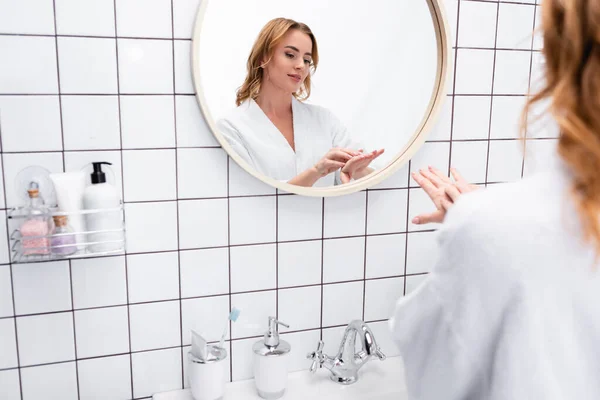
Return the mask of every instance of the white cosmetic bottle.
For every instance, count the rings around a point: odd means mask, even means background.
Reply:
[[[291,347],[289,343],[279,338],[278,325],[282,325],[289,328],[289,326],[277,320],[273,317],[269,317],[269,327],[263,339],[254,344],[253,348],[254,356],[254,379],[258,395],[262,398],[271,400],[278,399],[284,395],[286,390],[289,358]]]
[[[94,171],[91,175],[91,184],[84,190],[83,197],[83,208],[90,212],[86,214],[86,224],[88,232],[86,240],[90,252],[98,253],[105,252],[117,251],[121,249],[123,245],[122,220],[120,208],[120,197],[116,188],[112,185],[106,182],[106,177],[102,169],[102,164],[113,165],[107,162],[93,162]]]

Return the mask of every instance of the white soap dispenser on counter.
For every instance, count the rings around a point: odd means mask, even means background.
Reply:
[[[289,326],[279,321],[274,317],[269,317],[268,322],[268,330],[265,334],[263,339],[255,343],[253,347],[254,357],[254,379],[258,394],[262,398],[272,400],[282,397],[285,393],[287,381],[289,357],[291,349],[290,344],[279,338],[278,325],[282,325],[289,329]]]

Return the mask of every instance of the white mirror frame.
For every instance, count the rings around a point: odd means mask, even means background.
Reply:
[[[320,188],[298,186],[276,180],[260,173],[245,162],[232,148],[216,127],[216,123],[210,114],[200,81],[199,52],[200,35],[209,0],[202,0],[197,12],[192,41],[192,69],[194,86],[197,100],[203,116],[210,129],[222,147],[234,161],[250,174],[265,183],[283,191],[300,195],[316,197],[330,197],[348,194],[360,191],[376,185],[392,175],[408,162],[425,142],[427,136],[434,126],[437,120],[446,96],[446,88],[452,68],[450,66],[452,50],[449,23],[441,0],[425,0],[429,7],[436,37],[438,60],[437,64],[435,82],[429,104],[419,125],[404,147],[388,165],[376,171],[361,179],[346,184]]]

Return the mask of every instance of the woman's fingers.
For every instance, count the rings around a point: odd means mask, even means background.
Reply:
[[[440,188],[446,185],[447,183],[443,181],[440,177],[433,173],[427,170],[419,170],[420,174],[427,178],[435,187]]]
[[[413,172],[412,177],[417,183],[427,194],[432,200],[435,198],[437,189],[433,183],[423,175]]]
[[[462,193],[463,192],[453,185],[447,185],[449,186],[445,187],[445,192],[448,197],[449,197],[454,203]]]
[[[412,219],[412,223],[415,224],[419,225],[431,223],[439,223],[443,222],[445,215],[445,211],[443,210],[436,210],[435,212],[427,214],[422,214]]]
[[[448,176],[447,176],[438,169],[434,167],[430,166],[429,165],[428,170],[441,180],[443,182],[446,184],[452,184],[452,182]]]

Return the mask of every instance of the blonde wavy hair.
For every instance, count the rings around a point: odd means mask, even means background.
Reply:
[[[527,115],[531,106],[543,100],[550,100],[549,111],[558,124],[560,131],[558,143],[558,153],[568,166],[573,176],[572,192],[584,231],[585,238],[594,245],[596,251],[600,256],[600,0],[544,0],[542,4],[542,33],[544,44],[542,52],[545,58],[545,80],[541,90],[529,99],[522,117],[524,133],[526,128]]]
[[[311,74],[315,72],[318,64],[318,51],[316,39],[310,28],[306,24],[295,21],[291,19],[281,18],[277,18],[270,21],[263,27],[254,43],[247,61],[247,75],[243,84],[236,92],[236,105],[238,106],[248,99],[256,99],[259,93],[264,74],[263,66],[267,65],[272,59],[275,47],[277,46],[288,31],[295,29],[307,34],[310,38],[312,43],[312,56],[311,71],[307,76],[298,92],[294,93],[294,97],[301,101],[308,99],[311,92]],[[268,60],[262,64],[260,63],[264,59]]]

